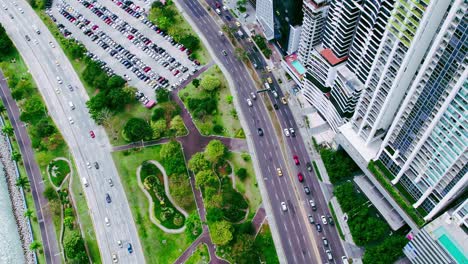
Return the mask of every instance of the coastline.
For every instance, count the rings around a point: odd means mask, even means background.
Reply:
[[[16,187],[16,180],[19,176],[17,168],[16,162],[12,160],[10,141],[8,137],[2,132],[0,134],[0,160],[6,181],[14,217],[16,222],[17,230],[18,231],[24,256],[24,263],[37,263],[36,256],[34,252],[29,248],[32,241],[32,235],[29,220],[24,214],[27,208],[24,200],[23,189]],[[4,123],[2,118],[0,118],[0,126],[3,127]],[[23,176],[27,178],[27,175]]]

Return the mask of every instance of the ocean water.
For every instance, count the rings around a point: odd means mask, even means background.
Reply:
[[[13,214],[11,202],[9,197],[7,185],[3,170],[3,167],[0,163],[0,264],[21,264],[25,262],[20,239],[14,216]]]

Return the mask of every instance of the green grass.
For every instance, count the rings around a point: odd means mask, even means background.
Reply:
[[[252,162],[249,158],[247,162],[242,158],[242,154],[237,152],[229,152],[228,156],[228,160],[233,164],[233,172],[242,167],[247,170],[247,177],[242,182],[236,175],[236,189],[247,198],[249,206],[249,219],[253,218],[256,211],[259,207],[262,202],[262,198],[258,188]]]
[[[49,170],[48,172],[53,185],[57,187],[59,187],[62,183],[66,175],[70,174],[70,168],[67,162],[63,160],[56,160],[49,163]],[[52,168],[56,168],[55,172]]]
[[[230,113],[235,110],[234,105],[226,102],[226,98],[231,95],[230,91],[227,85],[227,82],[219,68],[215,66],[207,70],[207,71],[200,75],[199,79],[202,79],[206,75],[213,75],[222,81],[221,88],[216,93],[216,98],[218,102],[218,109],[214,115],[208,115],[202,120],[193,118],[194,123],[203,135],[218,135],[230,137],[235,137],[241,128],[239,120]],[[184,102],[187,107],[187,97],[198,98],[204,93],[201,87],[195,88],[191,82],[183,89],[179,91],[179,96]],[[225,130],[221,133],[217,133],[213,131],[214,124],[221,125]]]
[[[408,204],[407,200],[403,198],[393,185],[389,182],[384,174],[379,168],[379,167],[375,165],[375,162],[371,160],[368,165],[368,168],[370,171],[380,183],[387,191],[392,197],[406,213],[417,225],[421,227],[425,222],[421,216],[420,216],[418,211],[409,204]]]
[[[184,233],[180,234],[167,234],[154,225],[150,220],[148,212],[149,204],[147,198],[140,189],[137,183],[136,172],[137,167],[145,160],[161,160],[159,153],[161,146],[157,146],[147,147],[140,150],[127,152],[123,151],[113,153],[114,161],[119,172],[124,189],[126,191],[128,200],[138,231],[147,263],[173,263],[190,244],[193,240]]]
[[[86,244],[87,244],[89,256],[91,259],[92,263],[98,264],[101,263],[100,253],[97,241],[95,235],[92,221],[89,212],[85,196],[84,196],[82,187],[81,182],[78,175],[75,172],[73,175],[73,181],[70,187],[74,193],[75,207],[76,214],[77,214],[82,227],[83,227],[82,233]]]
[[[209,263],[210,258],[206,244],[202,243],[200,243],[197,247],[195,252],[189,257],[185,263],[186,264],[205,264]]]
[[[260,261],[261,259],[262,263],[273,264],[279,263],[278,257],[277,254],[272,237],[270,229],[268,224],[263,224],[255,240],[255,245],[260,256]]]
[[[342,240],[345,240],[345,238],[339,223],[333,207],[331,203],[330,201],[328,204],[330,211],[334,220],[334,222],[335,224],[339,235]]]
[[[312,161],[314,169],[316,173],[319,180],[323,182],[323,180],[321,176],[321,174],[315,161]]]

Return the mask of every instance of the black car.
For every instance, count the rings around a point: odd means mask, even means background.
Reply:
[[[312,170],[312,164],[309,162],[307,162],[306,165],[308,171],[311,172]]]
[[[67,85],[68,89],[71,91],[73,91],[73,89],[72,85],[68,84],[70,85]]]
[[[257,133],[259,136],[263,136],[263,134],[264,134],[262,129],[260,128],[257,129]]]
[[[322,229],[320,224],[316,224],[316,229],[318,232],[322,232]]]
[[[330,216],[332,215],[327,214],[328,223],[331,225],[334,225],[334,222],[332,217]]]
[[[279,107],[276,103],[273,105],[275,110],[278,110],[279,108]]]
[[[109,194],[110,193],[106,193],[106,201],[107,203],[111,203],[111,198]]]
[[[231,17],[229,16],[225,16],[226,20],[231,21]]]
[[[99,165],[98,162],[94,162],[94,165],[96,169],[99,169]]]

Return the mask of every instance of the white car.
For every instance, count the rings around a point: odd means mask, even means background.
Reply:
[[[86,165],[88,169],[91,169],[91,165],[90,162],[86,162]]]
[[[18,9],[22,15],[24,13],[23,9],[21,7],[19,8]]]
[[[287,211],[287,207],[285,202],[281,202],[281,207],[282,211]]]
[[[50,40],[49,45],[53,48],[55,48],[55,46]]]
[[[289,129],[285,128],[284,131],[285,136],[287,137],[291,136],[290,135]]]
[[[104,218],[106,226],[108,226],[109,228],[110,224],[110,221],[108,217],[105,217],[105,220]]]
[[[245,99],[247,100],[247,103],[249,107],[252,107],[253,106],[252,102],[250,98]]]
[[[61,79],[58,75],[56,78],[58,83],[61,84],[62,84],[62,80]]]
[[[70,124],[74,124],[74,119],[73,121],[72,117],[69,117],[68,119]]]
[[[251,96],[253,100],[256,100],[257,96],[255,92],[251,92]]]
[[[116,254],[114,253],[113,252],[112,257],[113,263],[118,263],[118,258]]]
[[[7,6],[6,5],[2,5],[2,6],[4,10],[8,10]]]
[[[323,215],[321,217],[322,222],[324,225],[328,224],[326,217]]]

